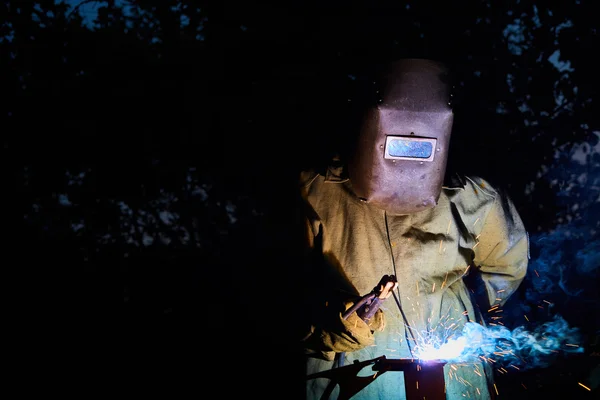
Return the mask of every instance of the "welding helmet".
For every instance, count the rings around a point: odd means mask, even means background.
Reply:
[[[348,172],[354,193],[364,201],[395,215],[403,215],[421,211],[435,206],[440,195],[446,169],[449,144],[453,122],[453,114],[450,100],[452,87],[448,69],[440,62],[424,59],[403,59],[380,66],[371,77],[374,100],[368,105],[361,122],[356,145],[348,161]]]

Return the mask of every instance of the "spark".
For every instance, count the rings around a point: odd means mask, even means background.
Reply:
[[[522,383],[521,384],[527,391],[527,387]]]
[[[495,383],[494,382],[494,386],[493,384],[496,394],[497,395],[499,395],[497,387]]]
[[[448,272],[447,271],[446,276],[443,282],[442,283],[441,288],[443,288],[447,281],[448,276]]]
[[[481,218],[477,218],[473,225],[474,227],[480,219]]]
[[[478,242],[471,248],[474,249],[478,246],[480,242]]]
[[[591,391],[591,389],[583,384],[579,382],[577,383],[584,388],[589,391]]]
[[[578,346],[580,345],[567,343],[564,345],[574,347],[580,347]]]
[[[527,316],[528,315],[524,315],[525,319],[529,322],[529,320]]]
[[[539,272],[538,274],[537,270],[534,269],[534,271],[537,276],[538,278],[539,276]]]
[[[434,281],[432,288],[432,293],[435,292],[435,283]]]
[[[446,234],[448,235],[450,231],[451,223],[453,221],[449,220],[447,229],[447,233]]]
[[[438,249],[438,254],[441,254],[442,250],[443,240],[440,240],[439,251]]]
[[[545,300],[542,301],[550,305],[553,304]]]

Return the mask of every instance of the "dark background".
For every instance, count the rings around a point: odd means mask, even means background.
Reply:
[[[598,395],[599,326],[600,132],[597,65],[598,29],[592,1],[513,1],[469,0],[456,2],[410,1],[318,1],[292,2],[155,0],[151,1],[0,1],[0,85],[4,100],[0,111],[7,220],[16,224],[6,232],[5,266],[9,313],[14,311],[16,340],[10,347],[18,354],[12,370],[21,389],[72,396],[106,394],[146,395],[183,393],[194,396],[291,398],[302,391],[300,356],[295,345],[298,251],[296,180],[299,169],[321,162],[352,127],[365,64],[403,57],[429,57],[447,62],[456,73],[455,118],[450,168],[484,177],[510,193],[531,235],[531,260],[528,276],[505,308],[504,325],[532,330],[558,314],[580,333],[580,353],[559,352],[550,363],[498,374],[498,390],[504,398],[554,398],[561,389],[575,396]]]

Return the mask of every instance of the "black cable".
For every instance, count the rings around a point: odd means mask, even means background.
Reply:
[[[405,325],[405,329],[408,329],[411,336],[416,345],[416,340],[406,317],[404,313],[403,309],[399,300],[400,294],[399,284],[396,289],[398,292],[398,297],[392,289],[392,294],[402,316]],[[388,212],[384,211],[384,215],[386,231],[390,252],[391,258],[394,274],[397,278],[397,273],[394,256],[391,244],[391,240],[390,236],[388,222],[387,213]],[[406,338],[409,351],[412,357],[414,356],[411,346],[407,338]]]

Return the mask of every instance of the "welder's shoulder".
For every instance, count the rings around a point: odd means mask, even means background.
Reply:
[[[463,211],[470,214],[477,210],[493,204],[495,200],[499,195],[498,190],[487,180],[479,176],[457,175],[453,181],[444,185],[444,192],[451,202],[455,204],[459,211]]]
[[[498,191],[496,187],[487,180],[481,177],[472,175],[467,175],[455,174],[450,177],[447,177],[444,182],[443,189],[446,194],[450,196],[455,195],[465,195],[472,196],[470,195],[494,197],[498,196]]]
[[[305,188],[310,186],[319,176],[319,174],[317,170],[313,169],[306,169],[308,170],[304,170],[300,171],[299,178],[299,185],[301,188]]]
[[[306,199],[314,197],[315,194],[321,192],[324,180],[324,176],[318,170],[314,169],[308,169],[300,172],[299,181],[299,190],[302,197]]]
[[[478,197],[489,198],[496,198],[499,194],[497,188],[487,180],[481,177],[477,176],[465,176],[466,184],[465,189],[470,192],[474,195]]]
[[[339,165],[331,165],[321,169],[313,168],[304,170],[300,172],[300,186],[302,190],[309,190],[324,184],[344,184],[348,182],[348,179],[346,171],[344,167]]]

